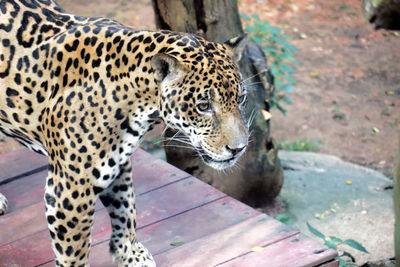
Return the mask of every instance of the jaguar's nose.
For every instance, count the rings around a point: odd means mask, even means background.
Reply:
[[[226,147],[225,147],[228,151],[232,153],[233,156],[235,156],[246,148],[246,145],[239,145],[239,146],[234,148],[229,146],[230,145],[226,145]]]

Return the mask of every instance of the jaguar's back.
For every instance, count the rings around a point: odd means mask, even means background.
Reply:
[[[59,74],[57,69],[62,61],[62,56],[68,43],[68,31],[75,31],[79,25],[97,24],[100,28],[102,24],[120,26],[116,22],[101,18],[89,19],[65,13],[56,2],[48,0],[0,0],[0,7],[1,16],[0,21],[0,132],[16,139],[28,147],[43,154],[48,154],[44,148],[45,142],[43,135],[42,120],[46,107],[50,106],[51,97],[57,91]],[[72,48],[75,43],[70,43]]]

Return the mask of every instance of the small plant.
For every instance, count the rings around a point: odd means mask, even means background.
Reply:
[[[270,70],[275,79],[276,90],[269,100],[271,108],[278,108],[285,116],[287,112],[285,108],[281,106],[282,101],[288,104],[292,104],[292,99],[286,95],[288,93],[292,93],[294,88],[295,82],[291,75],[295,73],[295,69],[289,65],[298,64],[298,63],[294,58],[292,53],[297,52],[297,48],[289,43],[291,37],[284,34],[283,30],[279,28],[271,26],[267,20],[262,20],[256,13],[250,17],[246,15],[242,14],[242,17],[245,22],[245,29],[249,36],[250,40],[259,44],[263,49],[269,61]]]
[[[277,220],[287,225],[291,225],[292,223],[292,219],[289,215],[285,214],[279,214],[274,218]]]
[[[326,236],[315,228],[313,227],[307,222],[307,226],[310,232],[323,240],[325,245],[330,248],[337,250],[338,246],[342,245],[346,245],[365,253],[369,253],[361,244],[356,241],[352,239],[347,239],[343,241],[343,240],[334,236],[330,236],[328,237]],[[338,260],[341,267],[355,266],[359,266],[355,263],[355,258],[348,252],[347,251],[343,251],[336,259]]]
[[[311,142],[309,139],[305,139],[304,141],[297,138],[295,142],[283,141],[281,141],[278,146],[279,150],[280,149],[292,151],[318,151],[318,147],[321,146],[321,143],[317,140]]]

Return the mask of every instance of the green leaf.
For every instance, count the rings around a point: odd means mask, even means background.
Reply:
[[[281,70],[282,70],[290,74],[296,73],[295,72],[295,70],[293,68],[286,64],[281,64],[280,66]]]
[[[285,35],[283,35],[283,38],[286,40],[291,40],[292,39],[291,36]]]
[[[296,83],[294,79],[289,76],[284,76],[284,79],[288,82],[292,84],[295,84]]]
[[[175,246],[176,247],[181,246],[185,243],[180,241],[178,242],[174,242],[170,243],[171,246]]]
[[[254,14],[251,16],[255,19],[260,20],[260,18],[258,14]]]
[[[346,267],[346,261],[339,257],[335,258],[339,261],[339,266],[342,267]]]
[[[281,87],[280,86],[280,90],[287,93],[292,93],[294,89],[294,86],[292,85],[285,85]]]
[[[289,97],[285,95],[284,95],[282,99],[283,99],[284,102],[288,104],[292,104],[293,102],[293,100]]]
[[[275,85],[280,88],[284,86],[283,85],[281,81],[279,80],[275,80]]]
[[[281,111],[284,116],[287,116],[287,110],[281,106],[281,105],[276,102],[275,101],[276,108]]]
[[[298,49],[294,46],[286,42],[286,45],[285,43],[284,47],[289,50],[294,52],[298,52]]]
[[[266,46],[265,45],[264,50],[267,54],[269,54],[276,51],[278,49],[276,47],[270,46]]]
[[[356,241],[351,239],[348,239],[343,242],[345,244],[346,244],[351,247],[358,250],[369,254],[369,253],[361,244]]]
[[[285,214],[279,214],[274,218],[277,220],[287,225],[290,225],[292,221],[291,217]]]
[[[258,37],[254,36],[256,37],[251,38],[253,42],[254,41],[255,43],[262,44],[263,43],[262,39]]]
[[[271,74],[276,77],[282,75],[282,74],[279,70],[275,69],[272,68],[271,70]]]
[[[267,26],[268,29],[272,34],[277,35],[279,34],[283,31],[279,28],[268,25]]]
[[[255,32],[256,30],[256,28],[252,26],[246,25],[245,27],[245,31],[249,33]]]
[[[332,249],[337,250],[337,245],[334,243],[330,241],[325,241],[324,244],[328,247]]]
[[[307,222],[307,224],[306,222],[308,228],[311,233],[324,240],[325,240],[325,235],[323,234],[313,227]]]
[[[252,19],[250,17],[244,14],[241,14],[241,16],[245,21],[249,21]]]
[[[342,243],[343,241],[341,239],[334,236],[330,236],[328,237],[332,240],[331,241],[338,243]],[[317,140],[312,143],[312,147],[316,147],[319,146],[319,142]]]
[[[355,262],[355,258],[349,253],[345,251],[344,251],[342,255],[341,256],[341,257],[346,256],[350,258],[352,262]]]

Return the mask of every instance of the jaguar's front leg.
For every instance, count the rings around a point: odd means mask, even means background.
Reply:
[[[154,266],[156,265],[152,256],[143,245],[137,242],[135,229],[136,227],[136,216],[135,197],[132,178],[131,162],[128,159],[128,162],[120,168],[120,175],[115,179],[111,185],[100,194],[100,198],[102,202],[107,209],[111,219],[112,229],[112,233],[110,241],[110,251],[115,262],[120,266]]]
[[[75,172],[71,172],[70,168],[63,168],[61,164],[54,164],[50,161],[50,167],[46,184],[45,194],[46,212],[46,216],[51,237],[53,250],[55,254],[55,265],[68,267],[77,266],[83,267],[88,266],[89,251],[91,243],[91,230],[93,222],[95,209],[96,191],[88,177],[87,173],[80,173],[79,175]]]

